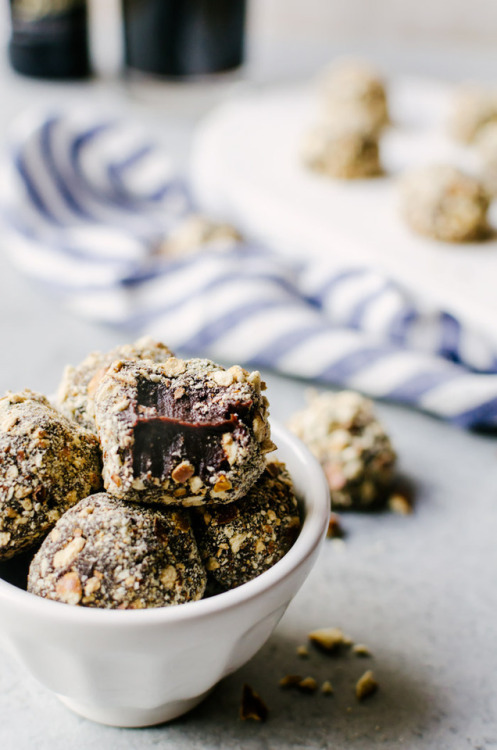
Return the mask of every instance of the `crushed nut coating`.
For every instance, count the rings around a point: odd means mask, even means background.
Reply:
[[[238,366],[225,369],[206,359],[183,360],[171,357],[162,363],[119,361],[113,363],[99,383],[95,395],[95,419],[103,451],[105,488],[110,494],[130,501],[163,503],[187,506],[214,503],[229,503],[243,497],[262,473],[266,465],[265,454],[275,448],[271,441],[268,420],[268,402],[262,392],[265,388],[258,372],[250,373]]]
[[[248,684],[243,684],[242,697],[240,708],[240,718],[243,720],[254,720],[260,722],[265,722],[269,713],[268,708],[258,693],[251,688]]]
[[[330,489],[332,507],[344,509],[366,509],[385,501],[387,488],[391,484],[396,456],[388,436],[374,414],[372,402],[355,392],[344,391],[336,393],[310,393],[308,406],[293,416],[288,426],[310,449],[320,462],[327,478]]]
[[[108,352],[94,352],[90,354],[76,367],[66,366],[56,397],[56,406],[67,417],[73,419],[91,431],[96,432],[93,410],[92,397],[99,379],[113,362],[117,360],[150,360],[154,362],[163,362],[173,354],[167,346],[148,337],[144,337],[131,344],[121,345]]]
[[[45,540],[31,564],[28,581],[28,591],[43,597],[74,605],[103,608],[138,609],[168,606],[202,598],[205,589],[206,576],[192,531],[188,513],[181,509],[162,509],[129,505],[104,493],[99,493],[83,500],[65,513]]]
[[[331,654],[339,653],[352,645],[352,640],[344,634],[342,630],[338,628],[322,628],[309,633],[308,637],[312,644],[322,651]]]
[[[100,463],[100,452],[97,439],[90,433],[55,410],[44,396],[27,390],[17,393],[8,392],[0,401],[0,560],[9,558],[40,540],[56,522],[65,511],[84,497],[101,487]]]
[[[372,671],[368,669],[361,677],[356,684],[355,690],[357,699],[361,701],[373,695],[377,691],[379,686]]]
[[[299,532],[300,524],[297,502],[290,477],[283,463],[270,462],[262,476],[245,497],[236,503],[221,507],[204,507],[196,511],[196,533],[200,551],[209,575],[221,586],[226,589],[234,588],[256,577],[271,567],[286,554],[293,544]]]

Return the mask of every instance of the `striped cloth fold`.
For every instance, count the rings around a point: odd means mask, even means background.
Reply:
[[[121,328],[127,335],[147,332],[183,352],[274,369],[290,375],[359,390],[376,397],[410,404],[464,427],[497,427],[497,351],[494,345],[448,312],[430,307],[374,269],[344,266],[341,262],[291,261],[283,253],[243,241],[206,243],[198,252],[170,258],[158,252],[164,241],[197,209],[185,182],[173,171],[168,154],[142,131],[120,120],[104,119],[95,113],[65,112],[26,117],[17,124],[8,152],[0,193],[7,248],[19,269],[42,283],[66,305],[87,319]]]

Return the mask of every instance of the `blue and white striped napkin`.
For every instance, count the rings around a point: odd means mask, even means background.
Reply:
[[[497,351],[489,342],[446,311],[431,309],[374,269],[289,260],[283,253],[247,242],[207,243],[200,252],[169,258],[159,252],[165,240],[196,210],[187,187],[172,168],[168,154],[140,130],[126,122],[73,112],[26,118],[18,124],[10,146],[1,192],[2,211],[8,238],[5,242],[17,267],[39,281],[77,313],[93,321],[118,326],[128,336],[146,332],[187,353],[273,369],[294,376],[360,390],[373,396],[411,404],[462,426],[495,428],[497,424]]]

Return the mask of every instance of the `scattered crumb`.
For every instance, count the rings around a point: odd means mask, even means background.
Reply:
[[[355,655],[359,657],[366,658],[371,657],[372,655],[369,649],[366,645],[362,644],[357,644],[353,646],[352,650]]]
[[[334,691],[333,687],[330,681],[327,680],[322,684],[321,688],[321,692],[326,695],[331,695],[335,692]]]
[[[296,651],[297,655],[301,658],[307,658],[309,657],[309,653],[308,649],[305,645],[301,645],[297,647]]]
[[[240,709],[240,718],[243,720],[253,720],[261,722],[266,721],[268,714],[268,709],[260,696],[247,684],[243,684],[242,697]]]
[[[298,688],[301,692],[310,693],[314,693],[318,688],[318,683],[314,678],[309,676],[301,680],[298,684]]]
[[[323,651],[329,653],[336,653],[351,646],[353,641],[338,628],[323,628],[311,632],[308,635],[309,640],[318,648]]]
[[[368,670],[360,677],[356,684],[355,690],[357,699],[361,701],[369,697],[374,694],[377,690],[379,686],[375,679],[372,671]]]
[[[287,675],[281,679],[279,683],[280,688],[287,689],[292,688],[297,686],[301,683],[303,679],[301,675]]]
[[[388,503],[389,509],[393,512],[397,514],[404,515],[408,515],[413,513],[413,507],[411,502],[407,496],[399,493],[393,493],[389,498]]]
[[[345,535],[339,516],[335,513],[331,513],[327,533],[327,538],[336,539],[342,539]]]

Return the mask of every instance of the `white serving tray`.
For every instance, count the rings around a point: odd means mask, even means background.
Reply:
[[[317,117],[317,96],[312,86],[274,88],[252,93],[217,109],[201,124],[194,145],[192,167],[194,190],[205,210],[232,220],[249,236],[270,244],[289,254],[326,257],[349,265],[366,264],[378,267],[432,302],[460,316],[497,341],[497,239],[476,244],[448,245],[415,236],[404,226],[397,213],[396,178],[407,167],[434,162],[451,162],[473,171],[478,167],[474,153],[452,142],[446,135],[446,120],[452,88],[447,85],[423,79],[401,78],[392,81],[389,89],[395,126],[386,133],[382,142],[382,159],[389,177],[349,182],[337,181],[308,172],[299,161],[299,147],[303,134]]]

